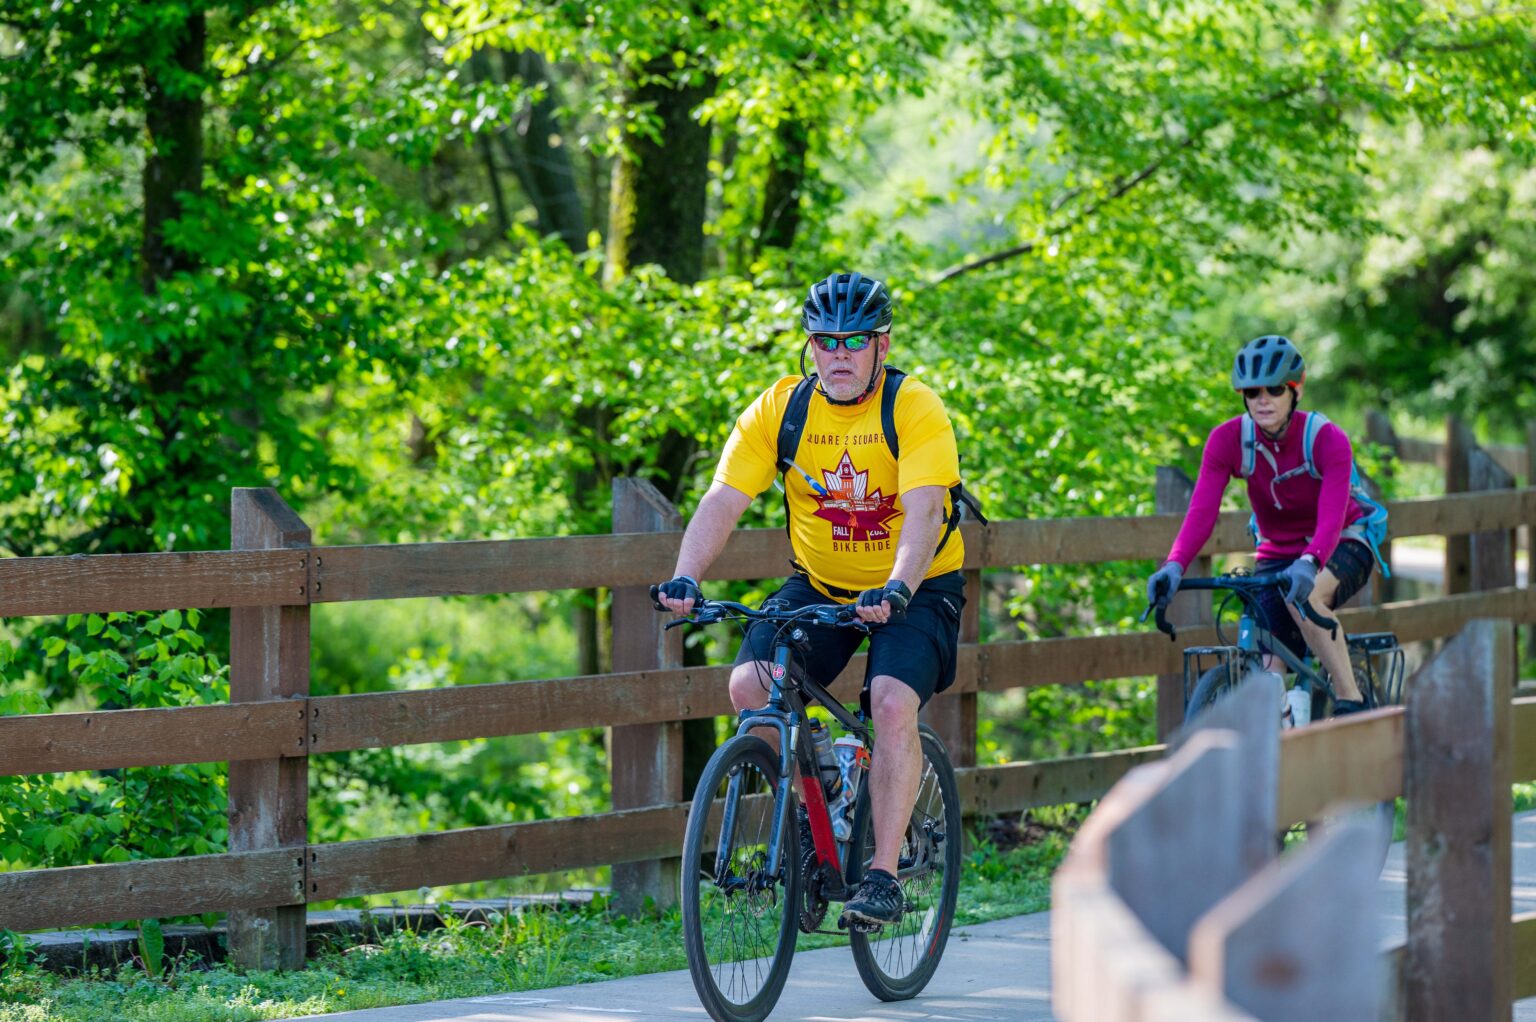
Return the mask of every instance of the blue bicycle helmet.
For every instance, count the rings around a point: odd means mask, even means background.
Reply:
[[[1301,384],[1305,376],[1305,365],[1301,353],[1288,338],[1280,335],[1266,335],[1254,339],[1245,344],[1236,355],[1232,375],[1232,384],[1235,390],[1256,387]]]
[[[886,332],[892,322],[892,306],[889,293],[882,281],[855,273],[835,273],[812,285],[802,312],[802,326],[807,333],[845,333],[861,331]]]

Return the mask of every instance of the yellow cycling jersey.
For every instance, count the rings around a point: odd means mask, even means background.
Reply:
[[[888,375],[878,391],[856,406],[831,405],[819,392],[812,396],[795,463],[828,491],[823,497],[796,470],[786,474],[790,539],[794,556],[820,590],[838,589],[855,592],[880,587],[889,580],[904,518],[900,494],[922,486],[950,487],[959,482],[958,454],[952,426],[939,396],[921,382],[907,376],[897,393],[894,411],[901,460],[893,459],[881,425],[881,397]],[[770,486],[776,475],[778,435],[791,395],[800,378],[787,375],[763,393],[740,416],[722,454],[714,479],[755,498]],[[926,578],[960,569],[965,555],[960,532],[954,532],[930,565]]]

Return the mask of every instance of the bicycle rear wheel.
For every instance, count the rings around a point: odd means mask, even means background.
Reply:
[[[711,758],[701,776],[689,814],[683,846],[682,913],[685,945],[690,973],[702,1004],[716,1022],[760,1022],[772,1011],[782,991],[795,949],[799,900],[799,858],[791,813],[778,875],[768,874],[779,760],[768,744],[756,735],[741,735],[726,742]]]
[[[906,898],[906,909],[900,922],[873,932],[850,932],[851,949],[861,978],[870,992],[883,1001],[905,1000],[918,994],[929,982],[941,959],[952,926],[960,880],[962,848],[961,810],[953,768],[943,743],[928,726],[919,725],[922,765],[918,795],[899,855],[899,880]],[[867,787],[858,800],[849,855],[851,878],[855,883],[871,863],[874,851],[872,809]]]

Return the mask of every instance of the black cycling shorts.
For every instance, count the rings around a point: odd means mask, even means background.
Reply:
[[[1375,565],[1374,555],[1365,543],[1354,540],[1342,540],[1325,566],[1340,580],[1329,606],[1335,609],[1346,602],[1367,584]],[[1305,658],[1308,648],[1298,624],[1286,609],[1282,588],[1265,588],[1255,595],[1269,622],[1271,634],[1299,658]],[[1296,558],[1261,559],[1256,562],[1255,575],[1266,575],[1281,572],[1295,562]],[[1265,652],[1271,652],[1266,645]]]
[[[959,623],[965,601],[963,575],[957,571],[923,580],[902,618],[892,620],[870,632],[865,687],[875,676],[890,675],[912,689],[924,703],[953,684],[956,672]],[[805,675],[826,687],[832,683],[851,659],[866,636],[853,629],[816,627],[809,628],[811,655],[798,665]],[[744,638],[734,663],[771,660],[774,635],[779,625],[769,622],[754,622]],[[790,577],[770,598],[785,601],[791,609],[832,602],[812,585],[803,574]]]

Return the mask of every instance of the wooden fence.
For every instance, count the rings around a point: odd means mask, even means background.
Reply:
[[[1536,995],[1536,916],[1511,919],[1509,782],[1536,769],[1536,704],[1511,700],[1513,627],[1508,621],[1475,621],[1410,679],[1406,704],[1277,736],[1281,686],[1277,678],[1250,682],[1206,712],[1193,734],[1179,736],[1168,759],[1130,772],[1100,803],[1077,837],[1053,887],[1053,1001],[1063,1022],[1209,1022],[1235,1020],[1509,1019],[1512,999]],[[1381,956],[1375,879],[1387,835],[1380,819],[1328,826],[1323,836],[1275,862],[1275,829],[1324,814],[1340,804],[1363,805],[1400,794],[1407,797],[1407,943]]]
[[[8,775],[213,761],[229,761],[230,850],[224,854],[0,873],[0,929],[27,930],[216,911],[230,912],[230,953],[246,966],[302,966],[304,904],[337,898],[605,865],[638,864],[626,880],[663,901],[676,895],[665,860],[679,854],[683,824],[680,721],[728,713],[727,667],[679,667],[675,641],[645,600],[644,585],[670,574],[678,547],[675,512],[644,482],[618,481],[613,497],[617,534],[546,539],[316,547],[304,522],[270,489],[234,490],[230,551],[0,559],[0,617],[221,606],[232,608],[231,699],[227,705],[0,717],[0,773]],[[347,601],[551,590],[612,586],[616,673],[403,692],[314,697],[309,691],[310,616],[317,605]],[[614,812],[579,817],[325,844],[307,842],[307,756],[342,750],[511,735],[592,726],[614,727]],[[967,811],[992,814],[1097,798],[1132,767],[1162,756],[1163,746],[981,768],[975,767],[976,694],[1016,688],[1177,672],[1180,650],[1153,630],[1077,638],[977,643],[974,597],[963,629],[958,680],[930,712],[953,751]],[[1172,541],[1178,514],[1105,519],[1017,520],[963,526],[972,596],[982,568],[1162,558]],[[1533,592],[1507,584],[1454,596],[1345,610],[1350,631],[1393,630],[1406,642],[1448,637],[1477,617],[1536,622]],[[1391,509],[1396,536],[1503,533],[1536,520],[1536,488],[1397,502]],[[788,555],[786,536],[777,529],[735,532],[712,573],[716,579],[760,579],[783,575]],[[1223,514],[1206,552],[1248,550],[1245,513]],[[833,690],[852,701],[864,664],[859,656]],[[1215,641],[1208,625],[1183,635],[1193,645]]]

